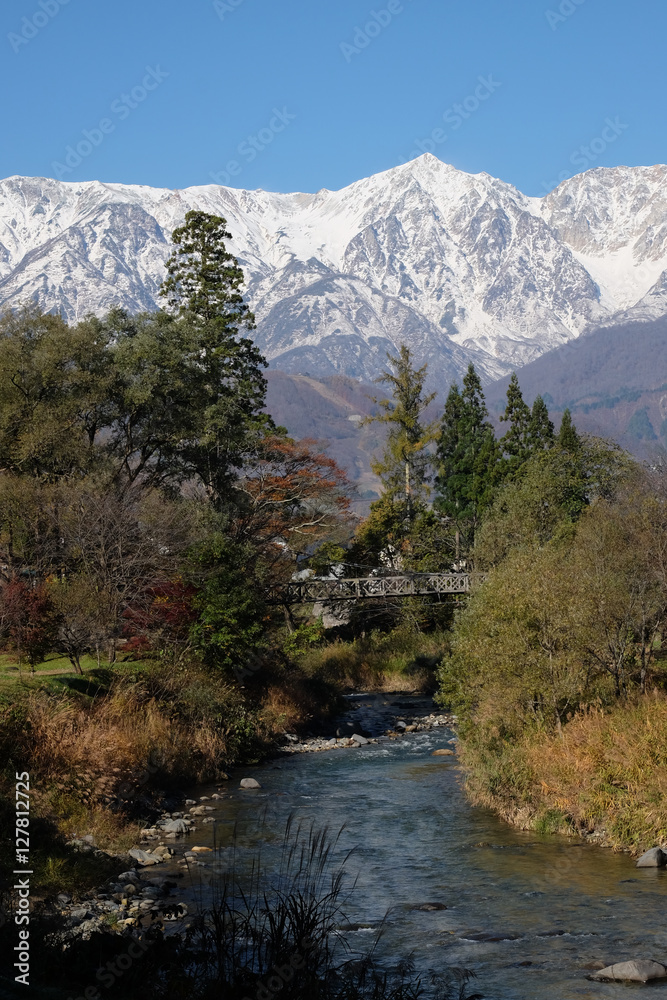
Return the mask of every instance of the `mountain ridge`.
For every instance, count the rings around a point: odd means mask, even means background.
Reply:
[[[247,298],[257,317],[256,342],[273,367],[294,374],[322,377],[344,374],[367,382],[375,378],[399,343],[408,343],[420,364],[428,360],[433,381],[452,381],[473,361],[487,384],[596,328],[667,316],[667,166],[597,168],[563,182],[545,198],[532,198],[486,173],[467,174],[427,154],[334,192],[284,194],[207,185],[176,190],[144,186],[15,177],[0,181],[0,301],[6,308],[31,298],[73,320],[120,305],[132,311],[156,308],[171,233],[191,207],[224,215],[234,239],[230,246],[245,270]]]

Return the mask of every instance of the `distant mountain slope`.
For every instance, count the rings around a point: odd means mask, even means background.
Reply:
[[[267,407],[277,424],[285,426],[293,437],[314,439],[326,446],[327,454],[336,459],[355,483],[360,495],[379,495],[379,481],[371,471],[371,458],[382,448],[382,432],[377,424],[361,426],[363,418],[375,411],[370,396],[376,388],[342,376],[318,379],[302,376],[293,376],[277,371],[268,371]]]
[[[650,322],[625,324],[592,332],[549,353],[522,368],[518,376],[526,400],[531,403],[538,394],[542,394],[552,411],[559,412],[568,407],[572,410],[576,425],[582,429],[613,438],[629,450],[641,455],[648,454],[658,444],[667,445],[667,317]],[[490,409],[496,414],[502,412],[508,377],[487,387],[486,392]]]
[[[155,308],[172,230],[192,207],[225,215],[234,238],[232,245],[246,272],[248,298],[258,318],[257,342],[275,369],[318,377],[342,374],[369,381],[383,369],[386,351],[404,342],[412,348],[419,362],[428,361],[433,385],[442,386],[461,374],[472,359],[487,383],[600,325],[667,316],[667,166],[596,169],[566,181],[544,199],[530,198],[487,174],[467,175],[427,154],[412,162],[355,183],[340,191],[298,195],[251,192],[210,185],[175,191],[140,186],[13,177],[0,183],[0,304],[14,305],[31,297],[73,319],[120,304],[132,311]]]
[[[621,325],[588,333],[526,365],[518,373],[525,399],[531,404],[539,393],[544,396],[557,427],[564,407],[570,406],[578,429],[613,439],[640,458],[653,454],[658,447],[667,447],[667,317],[650,322]],[[373,412],[369,397],[378,388],[341,377],[319,379],[269,372],[268,410],[296,436],[308,436],[327,442],[327,450],[347,469],[361,492],[378,489],[377,481],[370,470],[370,457],[382,447],[376,426],[360,428],[357,416]],[[490,412],[496,420],[499,435],[506,429],[496,419],[504,409],[508,376],[485,387]],[[440,415],[450,385],[441,385],[430,415]]]

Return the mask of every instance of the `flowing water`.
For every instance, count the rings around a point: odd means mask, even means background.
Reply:
[[[335,830],[346,824],[339,845],[341,853],[357,848],[347,866],[358,886],[346,905],[346,918],[355,929],[347,933],[347,941],[354,950],[366,951],[384,922],[381,952],[395,960],[413,952],[419,969],[441,969],[446,965],[463,966],[477,972],[477,988],[489,998],[516,1000],[628,997],[628,990],[649,989],[653,997],[667,997],[667,983],[645,987],[595,983],[585,979],[592,962],[608,964],[632,958],[650,958],[667,963],[667,872],[636,869],[630,857],[577,841],[516,831],[486,811],[471,807],[465,798],[455,758],[431,756],[455,734],[443,728],[354,749],[290,755],[235,774],[229,784],[230,795],[215,805],[215,826],[203,826],[185,843],[219,847],[208,868],[196,869],[202,885],[189,891],[207,901],[207,881],[228,863],[235,827],[242,855],[252,856],[261,844],[268,867],[281,842],[289,815]],[[263,787],[258,791],[239,791],[239,777],[256,777]],[[445,905],[446,909],[418,910],[425,902]],[[360,706],[369,706],[388,699],[359,699]],[[198,787],[196,795],[211,794],[216,788]]]

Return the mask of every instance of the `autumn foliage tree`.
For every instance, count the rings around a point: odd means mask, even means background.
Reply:
[[[45,585],[30,586],[20,579],[15,578],[3,588],[0,594],[0,623],[13,649],[17,652],[20,665],[24,656],[33,671],[38,664],[43,661],[56,644],[61,623],[59,614]]]
[[[263,439],[252,464],[238,483],[237,489],[242,499],[238,524],[239,535],[254,539],[269,547],[279,547],[283,553],[287,551],[293,556],[299,555],[319,542],[342,530],[349,516],[351,496],[351,486],[344,472],[333,459],[325,455],[313,440],[305,439],[297,442],[286,436],[274,435]]]

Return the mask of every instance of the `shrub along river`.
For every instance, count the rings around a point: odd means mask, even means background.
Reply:
[[[226,798],[208,802],[215,824],[201,826],[177,846],[215,846],[217,853],[205,855],[208,867],[195,868],[192,886],[179,885],[179,898],[206,905],[210,881],[230,864],[232,839],[237,838],[236,864],[256,858],[259,846],[266,871],[277,863],[289,815],[335,832],[346,824],[336,849],[342,861],[349,849],[356,848],[346,867],[357,886],[345,906],[345,937],[352,951],[367,952],[381,926],[385,929],[377,950],[391,962],[412,953],[420,971],[460,965],[477,972],[476,988],[490,998],[520,1000],[627,997],[629,989],[650,989],[652,997],[667,997],[667,982],[646,987],[590,982],[586,977],[590,970],[635,957],[667,962],[667,872],[654,869],[637,870],[630,857],[575,840],[519,831],[467,803],[455,757],[433,756],[455,733],[442,727],[364,746],[317,753],[295,753],[236,773],[225,787]],[[386,728],[384,714],[398,711],[384,696],[355,697],[356,719],[363,718],[366,727]],[[256,777],[262,788],[246,792],[237,787],[242,777]],[[217,787],[198,787],[192,796],[211,795]]]

